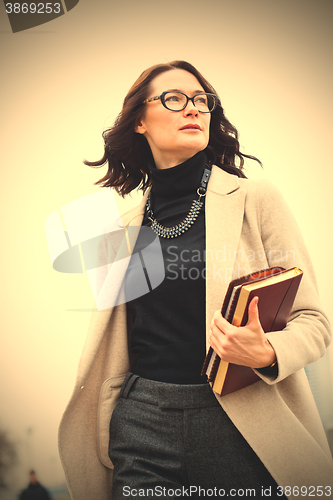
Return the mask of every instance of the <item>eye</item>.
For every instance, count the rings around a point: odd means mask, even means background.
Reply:
[[[166,93],[165,100],[167,102],[180,102],[182,100],[182,96],[181,94],[169,93],[167,95]]]
[[[197,95],[194,100],[195,100],[195,103],[207,105],[207,96],[205,95]]]

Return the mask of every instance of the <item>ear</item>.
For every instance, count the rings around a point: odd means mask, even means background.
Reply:
[[[134,128],[134,130],[136,133],[143,134],[146,132],[146,128],[143,121],[141,120],[139,120],[139,121]]]

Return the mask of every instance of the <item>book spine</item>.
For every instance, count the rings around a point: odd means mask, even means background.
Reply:
[[[205,358],[201,373],[201,376],[205,376],[207,371],[208,367],[211,357],[212,356],[214,352],[212,348],[210,346],[209,349]]]
[[[217,373],[219,368],[220,363],[221,359],[214,351],[215,357],[209,376],[207,373],[208,377],[208,382],[214,382]]]

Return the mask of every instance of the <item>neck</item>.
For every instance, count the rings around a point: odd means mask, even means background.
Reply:
[[[184,151],[183,153],[176,156],[169,157],[165,155],[153,155],[156,168],[159,170],[163,170],[168,169],[181,164],[183,163],[194,156],[199,152],[198,151],[186,153]]]
[[[188,193],[195,193],[200,184],[202,175],[207,159],[206,155],[204,151],[201,151],[184,162],[167,169],[158,169],[152,164],[149,165],[152,184],[152,192],[154,195],[158,195],[166,197],[176,197],[185,195]]]

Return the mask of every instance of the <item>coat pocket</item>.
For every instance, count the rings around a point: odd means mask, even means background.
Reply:
[[[103,384],[100,392],[97,421],[97,450],[100,461],[107,467],[113,469],[113,465],[108,455],[109,439],[109,426],[112,413],[117,403],[123,382],[127,374],[126,373],[120,376],[107,379]]]

